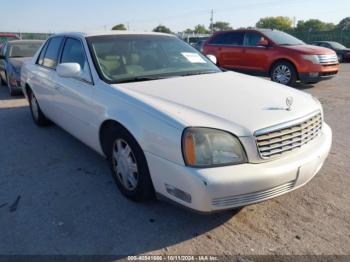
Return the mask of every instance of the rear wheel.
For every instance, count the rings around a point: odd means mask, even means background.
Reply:
[[[33,92],[30,92],[29,95],[29,101],[31,114],[34,121],[38,126],[46,126],[50,124],[50,122],[45,116],[41,110],[37,100]]]
[[[278,83],[291,86],[295,85],[295,84],[297,80],[297,73],[294,67],[291,63],[283,61],[284,62],[279,62],[274,65],[271,71],[271,80]]]
[[[113,177],[119,189],[127,198],[137,202],[142,202],[154,198],[154,191],[146,159],[143,151],[131,134],[124,128],[118,125],[115,125],[108,130],[105,143],[108,151],[108,158],[111,168]]]

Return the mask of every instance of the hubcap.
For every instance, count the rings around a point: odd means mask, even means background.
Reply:
[[[39,111],[37,101],[33,93],[31,96],[31,103],[30,103],[33,115],[36,120],[39,118]]]
[[[285,65],[281,65],[277,66],[273,73],[273,81],[283,84],[288,84],[291,79],[292,74],[290,69]]]
[[[130,146],[129,146],[127,142],[121,139],[117,139],[113,145],[113,167],[114,171],[122,185],[128,190],[132,191],[137,188],[138,182],[138,169],[135,157]]]

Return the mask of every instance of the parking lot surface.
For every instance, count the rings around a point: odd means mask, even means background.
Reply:
[[[350,254],[350,64],[342,64],[341,73],[335,79],[310,86],[297,87],[319,98],[324,106],[326,120],[334,131],[334,142],[332,151],[323,169],[308,185],[297,191],[263,203],[246,207],[238,212],[231,211],[209,215],[199,215],[164,202],[156,201],[145,204],[136,204],[125,199],[118,191],[112,180],[108,166],[104,159],[58,127],[39,128],[32,122],[27,103],[21,96],[10,98],[5,87],[0,87],[0,254],[102,255],[153,254],[206,254],[215,255],[244,254],[248,255],[267,254]]]

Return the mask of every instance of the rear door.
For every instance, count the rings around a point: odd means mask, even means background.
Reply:
[[[217,59],[220,67],[231,69],[237,69],[242,68],[243,64],[243,47],[244,33],[239,31],[235,32],[220,33],[216,37],[215,35],[207,45],[215,46]]]
[[[61,50],[64,38],[62,36],[58,36],[50,39],[45,45],[42,49],[36,64],[33,74],[32,84],[32,88],[39,103],[40,107],[46,116],[55,121],[56,116],[56,112],[54,100],[54,96],[56,85],[56,69],[58,62],[59,55]]]
[[[268,72],[270,66],[270,62],[272,55],[274,51],[272,46],[267,47],[259,45],[259,42],[264,39],[267,40],[263,35],[257,32],[246,32],[244,38],[244,50],[243,69],[249,71],[259,74],[263,74]]]

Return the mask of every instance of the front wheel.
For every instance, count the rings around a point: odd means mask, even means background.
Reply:
[[[31,114],[34,121],[38,126],[46,126],[50,124],[50,122],[45,116],[41,110],[37,100],[33,92],[30,92],[29,95],[29,101]]]
[[[290,86],[294,86],[297,80],[297,73],[294,67],[291,63],[287,62],[277,62],[273,67],[271,71],[271,80],[278,83]]]
[[[343,55],[338,55],[338,59],[339,63],[342,63],[344,60]]]
[[[146,159],[143,151],[131,134],[121,126],[116,125],[110,129],[107,135],[108,153],[108,157],[111,167],[113,177],[118,187],[124,196],[133,201],[140,202],[154,198],[154,191]]]
[[[16,93],[11,86],[8,76],[7,79],[7,83],[8,91],[10,96],[14,96]]]

